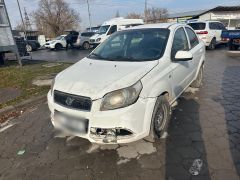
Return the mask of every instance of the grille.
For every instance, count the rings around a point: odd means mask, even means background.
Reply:
[[[91,110],[92,102],[90,98],[88,97],[79,96],[66,93],[55,90],[54,93],[54,99],[55,103],[56,103],[65,107],[67,107],[73,109],[88,111],[90,111]]]

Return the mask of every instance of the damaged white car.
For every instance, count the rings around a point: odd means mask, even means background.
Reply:
[[[161,137],[166,130],[170,119],[171,111],[171,106],[175,101],[189,86],[196,87],[200,87],[203,74],[203,68],[205,57],[205,47],[203,42],[199,40],[192,28],[190,26],[182,24],[155,24],[153,25],[143,25],[131,28],[123,31],[117,32],[112,35],[95,49],[90,55],[57,75],[48,94],[48,103],[51,113],[51,119],[54,127],[74,136],[85,138],[94,143],[127,143],[135,141],[150,135],[157,137]]]

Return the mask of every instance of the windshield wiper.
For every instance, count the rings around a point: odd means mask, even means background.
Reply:
[[[88,57],[90,58],[94,58],[91,56],[93,56],[98,59],[106,59],[104,58],[100,55],[95,53],[91,53]]]

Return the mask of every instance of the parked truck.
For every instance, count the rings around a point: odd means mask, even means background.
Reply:
[[[17,54],[18,56],[18,51],[17,47],[13,38],[12,31],[5,5],[4,0],[0,0],[0,64],[4,64],[5,57],[5,53],[9,52],[13,52]]]
[[[240,29],[235,29],[237,30],[228,30],[222,31],[222,39],[228,39],[229,41],[229,50],[239,50],[240,44]]]

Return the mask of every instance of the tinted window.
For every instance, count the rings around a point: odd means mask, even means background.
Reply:
[[[191,26],[194,30],[204,30],[206,26],[206,23],[190,23],[187,25]]]
[[[183,28],[179,28],[175,33],[174,37],[173,42],[171,53],[171,57],[172,61],[174,59],[177,52],[181,50],[186,51],[190,50],[189,49],[188,41],[184,30]]]
[[[210,22],[209,25],[209,29],[213,29],[214,30],[218,29],[218,24],[213,22]]]
[[[110,31],[109,29],[108,35],[110,35],[117,31],[117,27],[118,26],[114,25],[112,27],[111,25]]]
[[[225,26],[221,23],[217,23],[218,29],[221,30],[226,30]]]
[[[169,29],[160,29],[156,28],[152,29],[139,29],[131,30],[119,31],[115,33],[102,43],[90,54],[89,58],[94,59],[100,60],[100,59],[104,60],[119,61],[147,61],[156,60],[160,58],[164,53],[169,34]]]
[[[195,33],[192,29],[188,28],[186,28],[186,31],[190,41],[191,47],[192,48],[193,48],[200,43],[199,42],[199,41]]]
[[[90,37],[94,35],[94,33],[90,32],[85,32],[87,33],[82,33],[81,36],[88,37]]]

